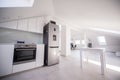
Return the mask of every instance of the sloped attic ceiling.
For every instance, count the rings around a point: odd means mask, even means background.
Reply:
[[[26,17],[39,16],[44,16],[48,15],[53,16],[54,14],[54,9],[52,0],[34,0],[34,3],[32,7],[12,7],[4,8],[0,8],[0,21],[4,21],[14,19],[18,19],[16,18],[21,17],[21,18],[24,17],[22,18]]]
[[[117,30],[119,29],[120,31],[120,0],[53,0],[55,10],[56,14],[57,17],[61,18],[71,24],[79,25],[77,26],[79,27],[92,27],[103,28]]]
[[[1,0],[0,3],[0,7],[32,7],[34,3],[34,0]]]
[[[35,0],[33,7],[27,8],[29,7],[19,8],[21,7],[13,8],[0,8],[0,21],[11,19],[14,19],[19,17],[23,17],[40,16],[46,15],[50,16],[54,16],[63,20],[69,24],[69,23],[76,26],[76,25],[81,28],[82,27],[89,27],[102,28],[116,30],[120,30],[120,0]]]

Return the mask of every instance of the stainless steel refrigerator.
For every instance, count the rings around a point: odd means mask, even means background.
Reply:
[[[46,26],[45,24],[44,28],[43,41],[45,45],[45,50],[44,53],[45,51],[44,60],[44,65],[48,65],[46,66],[53,65],[59,63],[59,26],[55,24],[50,22],[50,24],[49,22]]]

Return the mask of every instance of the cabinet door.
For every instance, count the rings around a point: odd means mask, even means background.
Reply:
[[[13,65],[13,73],[14,73],[27,70],[35,68],[36,62],[33,61],[33,62],[22,63],[22,64]]]
[[[42,44],[38,45],[37,46],[36,59],[36,67],[39,67],[44,65],[44,45]]]
[[[43,33],[43,29],[45,22],[45,21],[44,17],[38,17],[37,20],[37,32],[39,33]]]
[[[0,45],[0,76],[2,76],[7,75],[12,73],[12,67],[13,59],[14,45]]]
[[[19,20],[18,23],[18,30],[22,30],[27,31],[28,29],[28,20],[26,19],[22,19],[24,20]]]
[[[17,21],[9,21],[11,22],[6,22],[0,23],[0,27],[13,29],[17,29]]]
[[[37,22],[37,18],[30,18],[28,21],[28,31],[33,32],[37,32],[36,24]]]

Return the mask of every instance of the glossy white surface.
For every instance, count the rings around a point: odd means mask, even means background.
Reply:
[[[44,44],[37,44],[37,49],[36,54],[37,52],[36,57],[36,67],[39,67],[44,65]]]
[[[13,61],[14,49],[14,44],[10,43],[12,44],[6,44],[8,43],[4,44],[0,44],[0,76],[4,76],[10,74],[22,71],[32,69],[34,68],[43,66],[44,62],[44,44],[37,44],[36,59],[35,61],[29,62],[24,63],[20,64],[13,65]]]
[[[34,61],[32,62],[23,63],[21,64],[13,65],[13,73],[20,72],[21,71],[28,70],[34,68],[35,68],[35,66],[36,62]]]
[[[17,21],[8,21],[10,22],[6,22],[0,23],[0,27],[12,29],[17,29]]]
[[[44,62],[44,44],[37,44],[36,56],[36,60],[32,62],[30,62],[19,64],[13,65],[13,73],[14,73],[27,70],[32,69],[34,68],[43,66]]]
[[[20,30],[27,31],[28,29],[28,19],[24,19],[22,20],[18,20],[18,30]]]
[[[28,18],[28,31],[35,32],[37,31],[36,24],[36,20],[38,19],[34,18],[30,18],[29,20]]]
[[[5,44],[7,45],[0,45],[0,76],[2,76],[7,75],[12,73],[12,67],[13,57],[14,45],[11,45],[7,44],[9,45]]]
[[[45,24],[45,18],[43,17],[32,17],[30,18],[20,19],[12,21],[4,22],[0,23],[0,27],[5,28],[13,29],[25,31],[37,33],[43,33],[43,28]]]

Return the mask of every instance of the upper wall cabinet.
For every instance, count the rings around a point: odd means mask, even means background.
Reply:
[[[6,22],[0,23],[0,27],[13,29],[17,29],[17,21],[9,21],[11,22]]]
[[[32,18],[28,19],[28,31],[33,32],[37,32],[37,18]]]
[[[38,34],[39,33],[43,33],[43,29],[45,22],[44,17],[38,17],[37,20],[37,25],[36,26]]]
[[[27,31],[28,29],[28,19],[21,19],[23,20],[18,20],[18,27],[16,27],[20,30]]]
[[[30,18],[28,21],[28,31],[33,32],[39,33],[43,33],[43,28],[45,19],[44,21],[44,17],[38,17],[36,18]]]
[[[35,17],[33,18],[19,19],[20,20],[6,22],[2,23],[0,23],[0,27],[14,29],[26,31],[37,33],[43,33],[43,28],[46,22],[46,21],[45,17]]]

